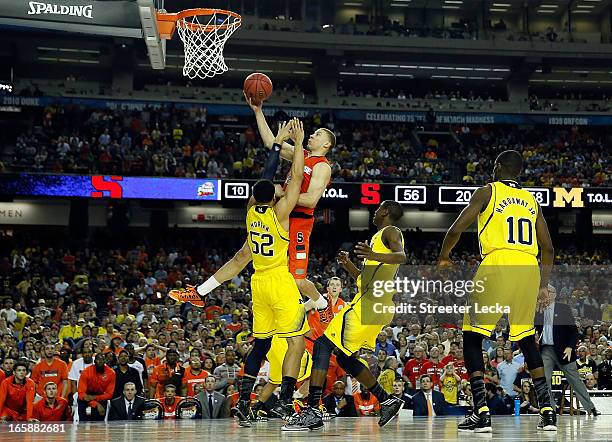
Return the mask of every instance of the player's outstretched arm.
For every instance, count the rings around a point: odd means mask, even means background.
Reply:
[[[315,208],[323,194],[331,178],[331,168],[329,164],[322,162],[317,164],[313,167],[311,178],[307,192],[300,194],[297,204],[302,207]]]
[[[352,278],[356,280],[362,271],[350,260],[349,256],[349,252],[345,251],[340,251],[336,258],[338,263]]]
[[[285,191],[285,195],[275,206],[275,211],[280,222],[285,222],[288,218],[290,213],[295,207],[299,197],[304,173],[304,153],[302,145],[304,138],[304,131],[302,122],[297,119],[293,119],[290,123],[295,142],[295,146],[293,154],[293,162],[291,170],[291,179]],[[278,132],[281,133],[282,129]]]
[[[404,250],[401,231],[397,228],[387,228],[383,231],[382,238],[383,243],[392,251],[389,253],[380,253],[374,252],[369,244],[364,242],[359,242],[355,247],[355,252],[358,258],[372,260],[387,264],[406,264],[406,255]]]
[[[212,276],[197,288],[198,294],[203,297],[218,287],[223,283],[238,275],[252,259],[251,251],[247,241],[246,240],[241,249]]]
[[[446,265],[450,264],[450,254],[452,250],[458,242],[462,233],[474,223],[477,219],[478,215],[488,203],[491,197],[492,192],[491,187],[487,185],[476,190],[472,196],[467,207],[464,208],[448,231],[444,239],[441,250],[439,260],[439,264]]]
[[[246,101],[253,111],[255,115],[259,132],[266,148],[272,149],[275,142],[275,137],[267,122],[262,110],[263,103],[258,105],[254,104],[251,98],[244,94]],[[286,160],[291,161],[293,157],[293,146],[285,142],[277,143],[281,146],[280,153],[281,157]]]
[[[541,252],[541,262],[542,266],[541,271],[541,276],[540,287],[543,288],[547,287],[550,277],[554,260],[554,249],[548,227],[545,219],[542,213],[541,208],[538,203],[538,213],[535,226],[538,245],[540,246]]]

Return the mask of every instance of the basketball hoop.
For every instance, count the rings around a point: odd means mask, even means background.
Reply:
[[[228,68],[224,61],[223,50],[226,42],[241,24],[241,16],[235,12],[218,9],[196,8],[198,9],[189,9],[176,13],[157,12],[157,21],[160,37],[164,39],[171,39],[176,27],[184,46],[185,63],[183,69],[183,75],[191,79],[198,78],[204,79],[226,72]]]

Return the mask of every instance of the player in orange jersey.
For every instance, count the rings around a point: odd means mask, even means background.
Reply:
[[[335,134],[327,128],[318,128],[309,138],[304,153],[304,169],[299,198],[289,217],[289,269],[295,280],[301,294],[311,299],[325,322],[330,322],[332,314],[324,298],[319,292],[313,282],[307,279],[307,273],[310,238],[314,223],[314,211],[327,186],[331,180],[331,167],[326,157],[327,153],[335,146],[336,140]],[[259,130],[265,146],[272,151],[268,156],[262,178],[272,180],[277,169],[280,158],[292,161],[295,148],[287,142],[275,143],[275,137],[264,116],[261,105],[256,105],[244,95],[255,114]],[[203,302],[194,294],[193,287],[189,286],[185,291],[170,291],[169,296],[180,302],[190,302],[197,306],[202,306]],[[202,298],[222,283],[213,276],[196,288],[198,293]],[[277,197],[281,197],[291,179],[291,172],[287,177],[283,189],[277,189]]]
[[[190,365],[185,369],[185,373],[182,379],[182,387],[181,394],[185,397],[194,397],[195,395],[194,387],[198,384],[204,384],[210,373],[202,368],[200,357],[195,356],[190,359]]]
[[[336,140],[335,134],[327,128],[319,128],[309,137],[305,152],[304,176],[301,188],[301,193],[296,206],[290,216],[289,268],[296,281],[301,293],[316,302],[318,309],[326,308],[320,299],[321,295],[311,281],[307,279],[307,273],[309,249],[309,242],[314,222],[314,210],[331,180],[331,167],[326,156],[335,146]],[[293,155],[293,146],[285,142],[279,145],[275,141],[275,137],[266,120],[262,110],[262,104],[257,105],[245,95],[248,103],[255,115],[259,131],[265,146],[287,161],[292,161]],[[292,179],[290,174],[286,179],[285,186]],[[275,172],[277,168],[272,165],[270,169]]]
[[[162,405],[164,410],[163,419],[176,419],[176,409],[179,403],[182,399],[182,397],[176,396],[176,387],[172,384],[166,384],[164,388],[164,398],[157,398]]]
[[[0,383],[0,422],[13,421],[35,421],[33,414],[33,405],[36,387],[34,381],[26,377],[27,371],[27,363],[19,361],[14,365],[13,374]]]
[[[39,363],[35,365],[32,371],[31,378],[37,385],[36,393],[42,398],[46,397],[45,391],[45,385],[50,381],[55,383],[58,388],[60,397],[66,398],[69,390],[68,373],[67,364],[55,356],[55,344],[46,344],[44,348],[44,356]]]

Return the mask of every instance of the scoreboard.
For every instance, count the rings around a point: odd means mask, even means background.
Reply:
[[[13,174],[0,174],[0,195],[4,197],[26,196],[31,197],[72,197],[126,199],[150,199],[184,201],[216,201],[230,206],[245,203],[251,195],[251,188],[257,180],[234,180],[199,178],[176,178],[82,175],[31,174],[27,173]],[[332,182],[325,190],[320,203],[321,207],[346,207],[375,206],[386,200],[394,200],[405,206],[411,206],[415,208],[458,210],[468,204],[477,186],[451,185],[418,185],[399,183],[380,183],[372,182],[354,183]],[[612,209],[612,188],[555,188],[532,187],[528,188],[542,208],[571,208]]]

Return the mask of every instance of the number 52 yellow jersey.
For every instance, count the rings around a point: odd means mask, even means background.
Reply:
[[[248,210],[246,219],[247,235],[247,240],[252,253],[253,264],[255,271],[262,271],[285,266],[288,272],[288,256],[289,234],[281,225],[272,206],[263,205],[254,205]]]
[[[535,227],[538,214],[538,205],[533,194],[521,187],[517,182],[504,180],[491,183],[492,192],[490,200],[484,211],[478,215],[478,235],[481,254],[483,257],[496,250],[518,250],[536,256],[538,252],[538,247]]]

